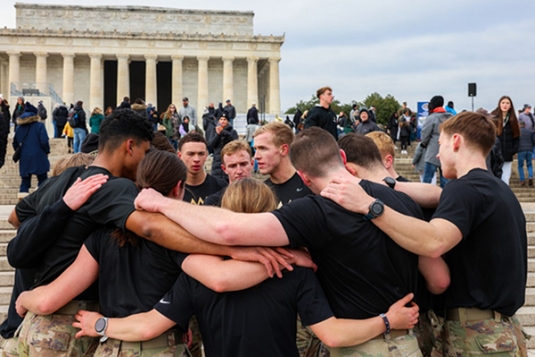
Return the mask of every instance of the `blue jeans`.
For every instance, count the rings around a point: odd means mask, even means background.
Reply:
[[[522,151],[518,153],[518,169],[520,181],[523,182],[525,179],[523,165],[524,167],[524,161],[526,161],[527,168],[528,172],[528,178],[531,179],[533,178],[532,157],[532,151]]]
[[[86,130],[83,128],[73,128],[74,132],[74,144],[73,142],[74,148],[74,153],[79,153],[81,150],[82,143],[86,136]]]
[[[448,181],[447,179],[443,177],[442,171],[440,167],[426,161],[425,165],[423,177],[423,182],[426,183],[431,183],[431,181],[436,172],[437,168],[439,169],[440,179],[440,185],[442,188],[446,185]]]

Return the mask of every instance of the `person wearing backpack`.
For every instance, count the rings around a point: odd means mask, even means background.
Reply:
[[[74,107],[72,112],[69,117],[69,125],[73,128],[74,132],[74,153],[77,153],[81,151],[81,145],[87,134],[86,121],[86,114],[82,107],[84,102],[78,101]]]
[[[47,111],[42,101],[39,101],[38,104],[38,115],[42,121],[47,119]]]
[[[55,138],[59,138],[63,136],[62,135],[64,128],[67,123],[67,119],[69,115],[69,111],[65,105],[66,104],[61,104],[53,111],[53,116],[55,123],[56,130],[55,131]]]

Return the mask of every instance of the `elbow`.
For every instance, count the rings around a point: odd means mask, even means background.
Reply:
[[[429,291],[433,294],[438,295],[444,293],[449,286],[450,284],[450,280],[449,276],[447,277],[442,277],[432,282],[428,282],[427,287]]]
[[[151,328],[142,328],[137,332],[138,340],[141,341],[147,341],[159,336],[160,335],[155,329]],[[141,327],[143,327],[142,325],[141,323]]]
[[[225,245],[238,245],[236,237],[237,227],[232,227],[232,224],[231,224],[227,222],[223,222],[223,223],[217,225],[216,229],[215,229],[217,238],[218,237],[220,237],[220,242],[218,243]]]
[[[48,299],[40,299],[36,305],[35,310],[36,311],[31,311],[37,315],[49,315],[53,313],[58,309],[57,306],[54,306],[54,303]]]
[[[345,342],[341,339],[339,334],[332,333],[332,334],[325,336],[320,337],[318,336],[322,342],[324,344],[330,348],[334,348],[345,347],[348,345],[343,343]]]
[[[220,278],[210,282],[208,287],[215,292],[220,293],[222,293],[231,291],[229,283],[226,279],[222,278]]]

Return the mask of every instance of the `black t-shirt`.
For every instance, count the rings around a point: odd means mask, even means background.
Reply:
[[[304,197],[308,195],[312,195],[313,193],[304,183],[296,171],[291,178],[285,182],[280,184],[275,184],[269,178],[263,182],[270,187],[272,187],[275,193],[279,200],[279,208],[283,205],[288,203],[299,198]]]
[[[78,176],[84,179],[90,176],[101,173],[109,176],[108,180],[100,189],[96,191],[82,207],[72,214],[62,233],[53,244],[44,251],[41,260],[37,263],[36,286],[47,284],[57,278],[75,259],[85,239],[98,228],[108,224],[112,224],[120,229],[124,229],[127,218],[135,209],[133,202],[138,193],[138,189],[132,181],[127,179],[114,177],[108,170],[100,167],[92,166],[86,169],[79,167],[66,170],[51,185],[43,186],[29,196],[27,201],[17,206],[17,217],[24,217],[37,214],[43,211],[45,207],[53,204],[62,197]],[[80,295],[77,299],[92,300],[97,300],[98,296],[94,290],[88,290]],[[29,242],[28,249],[40,249]]]
[[[509,187],[486,170],[474,169],[463,177],[449,182],[443,190],[438,207],[433,218],[445,219],[459,228],[463,236],[462,241],[444,256],[451,272],[451,283],[446,292],[445,308],[466,307],[495,310],[506,316],[512,316],[524,304],[527,275],[527,241],[525,216],[517,199]]]
[[[269,279],[254,287],[241,291],[218,294],[204,286],[194,279],[184,274],[179,277],[173,289],[156,304],[155,309],[168,318],[176,322],[178,327],[183,330],[187,329],[190,318],[194,313],[198,321],[207,356],[227,356],[231,357],[250,356],[268,357],[277,356],[299,356],[296,345],[296,317],[298,313],[304,325],[313,325],[333,316],[319,283],[310,269],[297,267],[291,272],[285,272],[283,278]]]
[[[417,292],[418,262],[417,256],[403,249],[372,223],[363,219],[363,215],[346,210],[332,201],[319,196],[308,196],[292,202],[273,212],[285,230],[292,246],[304,246],[308,248],[314,261],[319,267],[316,274],[326,295],[330,305],[336,317],[362,319],[376,316],[387,311],[392,304],[410,292]],[[383,185],[363,180],[360,184],[368,194],[381,200],[387,205],[398,212],[419,218],[423,215],[418,205],[406,195]]]
[[[206,206],[214,206],[221,207],[221,204],[222,198],[226,190],[226,187],[223,188],[205,199],[203,204]]]
[[[217,178],[207,174],[205,179],[203,183],[197,186],[192,186],[185,183],[185,192],[184,196],[183,201],[198,205],[203,205],[206,198],[211,195],[217,192],[228,185],[226,181]]]
[[[160,298],[169,291],[182,271],[181,266],[183,261],[187,255],[183,253],[169,250],[145,239],[139,238],[135,245],[127,243],[122,247],[118,246],[117,240],[111,236],[116,227],[105,227],[93,233],[84,243],[89,252],[99,264],[99,299],[102,315],[109,317],[124,317],[141,312],[149,311]]]

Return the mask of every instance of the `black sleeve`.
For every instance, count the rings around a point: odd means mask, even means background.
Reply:
[[[124,230],[127,218],[135,210],[134,201],[139,192],[136,186],[131,180],[122,178],[116,178],[106,183],[92,196],[88,211],[89,216],[98,224],[102,225],[113,224],[117,227]]]
[[[334,315],[329,305],[326,297],[315,275],[311,269],[304,269],[303,276],[297,294],[297,303],[298,313],[304,326],[307,326],[315,324],[334,316]]]
[[[194,280],[184,273],[181,273],[172,288],[154,307],[161,314],[176,323],[178,328],[183,331],[187,331],[189,320],[194,313],[193,294],[191,290]]]
[[[35,267],[39,260],[40,255],[51,245],[53,244],[60,235],[73,212],[65,203],[62,198],[51,206],[46,207],[40,215],[33,216],[24,220],[18,229],[17,234],[9,243],[7,249],[7,255],[10,265],[19,269]]]
[[[481,220],[485,218],[485,214],[480,207],[486,207],[486,203],[476,189],[469,183],[458,180],[453,180],[445,186],[440,198],[438,206],[432,219],[440,218],[448,221],[456,226],[462,233],[463,239],[468,236],[472,227],[478,225],[477,221]]]
[[[319,126],[317,120],[317,115],[315,115],[315,111],[314,110],[311,114],[309,111],[309,114],[306,119],[305,122],[304,127],[305,129],[308,128],[316,126]]]
[[[213,135],[211,138],[210,143],[209,141],[208,146],[214,148],[218,146],[221,139],[221,135],[216,132],[214,127]]]
[[[109,239],[114,239],[108,234],[104,235],[100,232],[106,232],[108,233],[113,232],[107,228],[101,229],[93,233],[84,241],[84,245],[88,251],[95,260],[95,261],[100,262],[100,258],[101,246],[104,243]]]
[[[298,247],[302,246],[320,248],[328,241],[330,235],[326,229],[327,225],[326,216],[323,212],[318,200],[311,196],[307,196],[284,205],[273,213],[282,225],[288,237],[291,247]]]

